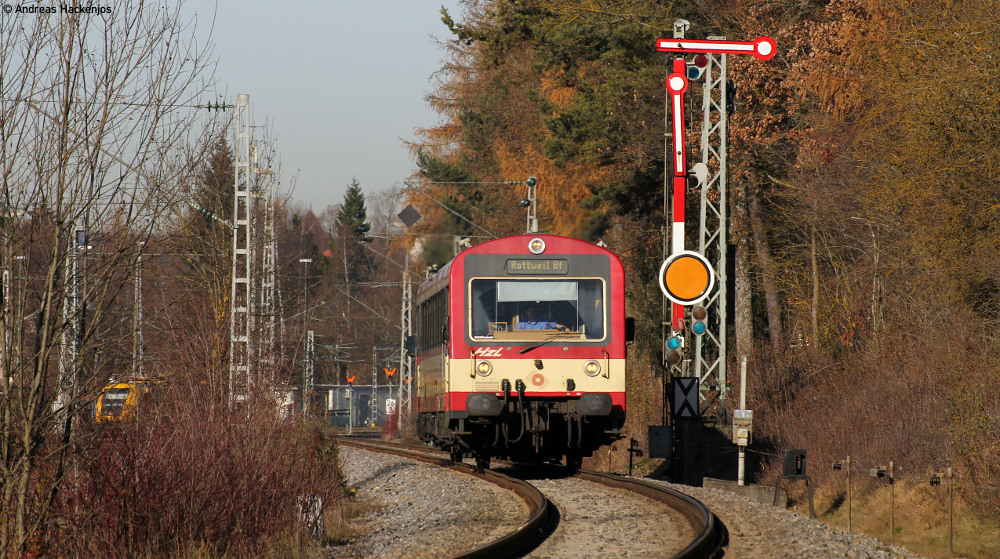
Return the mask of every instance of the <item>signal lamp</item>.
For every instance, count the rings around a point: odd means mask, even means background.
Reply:
[[[534,187],[537,183],[537,178],[534,176],[530,176],[527,180],[526,182],[527,186],[532,187]]]
[[[488,376],[492,371],[492,366],[490,362],[486,360],[477,361],[476,368],[477,373],[481,376]]]
[[[703,307],[699,306],[692,309],[692,317],[694,321],[692,324],[692,331],[697,335],[703,335],[707,330],[707,310]]]
[[[529,243],[529,251],[533,254],[541,254],[545,249],[545,245],[544,241],[540,238],[533,238]]]
[[[692,62],[687,63],[686,68],[686,72],[688,80],[694,80],[702,77],[708,64],[708,57],[703,54],[700,54],[695,56]]]
[[[678,336],[670,336],[665,343],[665,352],[666,350],[665,360],[668,364],[673,365],[679,364],[681,362],[682,358],[680,351],[682,344],[682,339]]]
[[[670,365],[678,365],[681,361],[681,356],[679,351],[673,350],[668,353],[665,358],[666,362]]]
[[[525,208],[529,207],[531,203],[529,199],[525,198],[520,201],[520,206]]]

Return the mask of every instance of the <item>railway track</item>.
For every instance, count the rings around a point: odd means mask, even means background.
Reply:
[[[473,559],[493,557],[520,557],[546,538],[546,529],[550,516],[550,504],[543,494],[530,484],[524,481],[488,470],[479,472],[472,466],[461,463],[454,463],[448,458],[436,456],[424,449],[419,450],[409,445],[393,444],[366,440],[341,438],[342,445],[390,454],[454,470],[483,479],[517,494],[528,505],[529,515],[528,520],[512,532],[487,544],[456,556],[455,559]]]
[[[665,487],[625,477],[586,470],[573,473],[557,466],[522,470],[516,475],[507,475],[490,469],[479,474],[472,465],[451,462],[445,453],[427,447],[342,438],[343,445],[390,454],[459,471],[488,481],[516,493],[529,508],[529,519],[513,531],[487,544],[456,556],[463,558],[496,557],[526,557],[554,533],[560,522],[560,512],[541,491],[523,478],[528,477],[571,478],[575,483],[589,482],[614,490],[631,492],[664,505],[690,527],[687,543],[674,544],[668,549],[658,550],[657,556],[671,556],[677,559],[705,558],[719,556],[723,538],[724,530],[717,518],[700,502],[686,495]],[[617,519],[621,522],[630,519]]]

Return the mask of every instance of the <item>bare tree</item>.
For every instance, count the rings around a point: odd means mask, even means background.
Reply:
[[[175,202],[175,191],[195,159],[186,145],[195,113],[190,107],[205,89],[210,51],[194,39],[194,23],[182,21],[180,2],[167,5],[124,0],[106,10],[53,4],[55,13],[5,14],[0,23],[0,164],[4,284],[0,326],[0,469],[0,506],[6,518],[0,524],[0,558],[22,554],[45,539],[50,507],[69,471],[71,442],[84,409],[111,376],[128,369],[133,338],[126,303],[131,297],[129,287],[146,242]]]

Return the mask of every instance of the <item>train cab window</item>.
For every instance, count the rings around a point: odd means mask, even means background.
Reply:
[[[470,288],[470,324],[472,337],[481,339],[532,340],[540,334],[539,330],[549,333],[566,332],[566,341],[581,340],[589,341],[602,340],[605,336],[606,310],[604,281],[600,279],[561,279],[555,280],[525,279],[521,280],[499,279],[473,279]]]
[[[105,416],[117,416],[121,415],[130,392],[129,388],[123,388],[119,389],[110,389],[105,391],[103,395],[102,412]]]

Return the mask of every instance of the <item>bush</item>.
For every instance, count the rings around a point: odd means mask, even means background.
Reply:
[[[46,551],[53,556],[158,557],[192,553],[233,556],[261,556],[261,549],[290,549],[306,541],[305,510],[321,498],[321,510],[339,504],[340,484],[336,442],[332,432],[317,420],[282,417],[278,407],[259,397],[256,405],[235,409],[213,402],[209,392],[199,387],[171,387],[160,408],[141,410],[139,421],[127,424],[91,426],[89,449],[78,449],[76,464],[52,508],[59,532]]]

